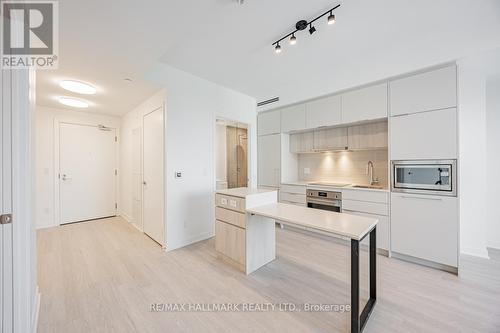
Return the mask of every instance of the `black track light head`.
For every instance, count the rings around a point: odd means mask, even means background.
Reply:
[[[279,43],[277,43],[275,48],[275,52],[278,54],[281,53],[282,49],[281,51],[281,47]]]
[[[316,32],[316,28],[311,24],[309,30],[310,35],[311,35]]]
[[[335,16],[331,11],[330,14],[328,17],[328,23],[329,25],[333,25],[334,24],[336,20]]]
[[[297,43],[297,39],[293,33],[291,37],[290,38],[290,42],[289,40],[290,45],[295,45]]]

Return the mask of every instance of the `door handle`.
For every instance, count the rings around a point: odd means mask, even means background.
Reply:
[[[144,181],[141,183],[145,186],[148,184],[146,183],[148,182]]]
[[[72,179],[68,177],[67,176],[66,174],[62,174],[61,177],[61,179],[64,181]]]

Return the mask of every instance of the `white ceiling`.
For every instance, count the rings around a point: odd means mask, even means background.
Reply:
[[[500,0],[419,0],[344,0],[336,12],[337,22],[334,26],[328,26],[325,19],[318,22],[317,33],[310,37],[306,30],[297,35],[298,43],[293,48],[285,42],[282,54],[276,55],[271,46],[272,42],[292,29],[297,20],[311,18],[335,5],[336,1],[326,0],[248,0],[241,6],[232,0],[179,0],[175,1],[151,0],[144,2],[133,0],[65,0],[60,2],[60,69],[55,71],[40,71],[38,75],[38,105],[60,107],[54,98],[64,93],[57,85],[57,80],[64,78],[77,79],[94,83],[101,92],[87,99],[95,103],[88,111],[120,115],[130,110],[158,89],[143,79],[143,75],[159,60],[178,68],[262,100],[276,96],[281,98],[280,104],[289,104],[383,78],[460,58],[484,50],[500,47]],[[127,76],[135,80],[130,85],[122,80]]]

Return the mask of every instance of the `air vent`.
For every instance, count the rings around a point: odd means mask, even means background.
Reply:
[[[274,103],[279,101],[279,97],[277,97],[257,103],[258,108],[259,107],[269,104]]]

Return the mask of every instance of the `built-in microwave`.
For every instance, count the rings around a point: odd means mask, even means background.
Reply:
[[[392,177],[391,188],[393,192],[398,192],[428,194],[452,196],[457,196],[457,191],[456,176],[457,172],[456,167],[456,160],[412,160],[408,161],[392,161]]]

